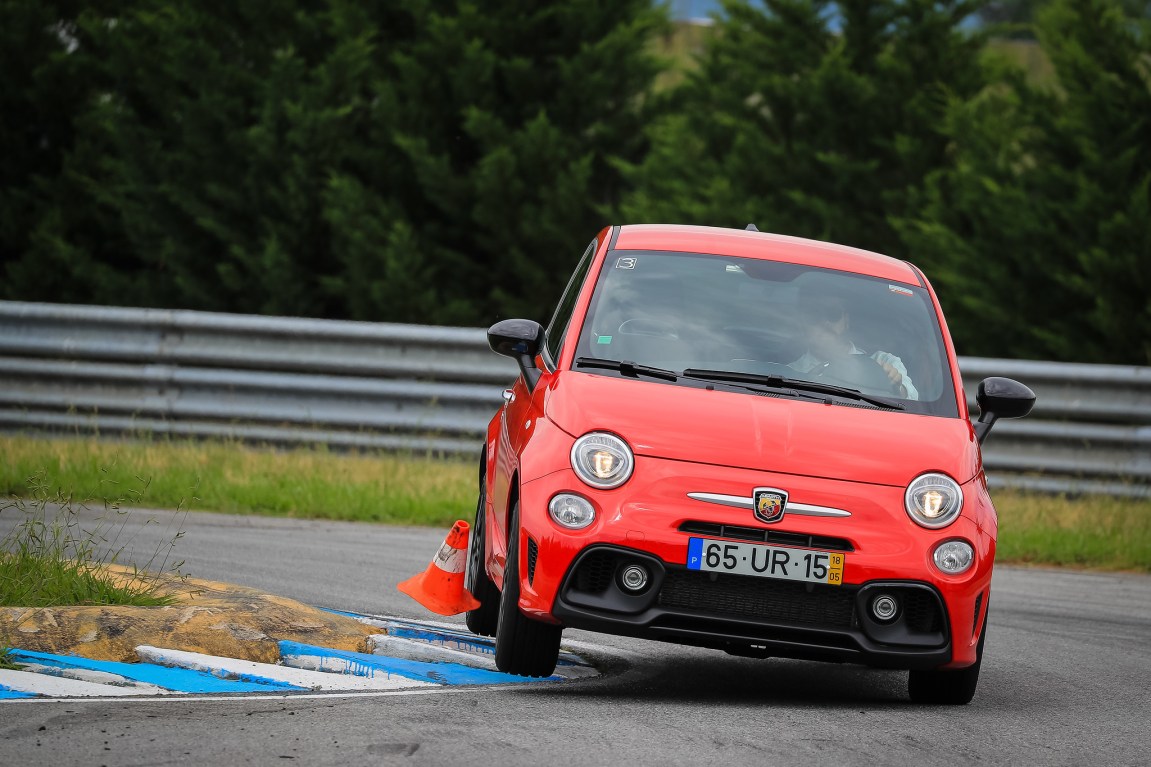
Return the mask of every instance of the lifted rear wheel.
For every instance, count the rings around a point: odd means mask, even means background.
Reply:
[[[508,543],[507,562],[504,575],[504,587],[499,603],[499,611],[495,645],[495,663],[501,672],[531,677],[549,677],[556,667],[562,631],[562,627],[533,620],[521,612],[518,605],[520,592],[519,559],[519,533],[518,501],[511,513],[508,526]]]

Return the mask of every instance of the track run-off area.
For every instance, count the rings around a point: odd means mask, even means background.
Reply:
[[[905,672],[786,660],[734,658],[719,652],[574,631],[564,633],[566,649],[596,671],[553,682],[430,684],[390,690],[323,690],[0,701],[0,764],[283,764],[286,759],[321,764],[693,765],[1060,764],[1142,765],[1151,759],[1148,692],[1151,677],[1151,576],[998,566],[996,570],[985,658],[977,697],[966,707],[919,707],[907,700]],[[177,550],[184,573],[260,589],[316,606],[456,638],[468,636],[461,620],[434,617],[395,588],[397,583],[424,569],[443,541],[445,530],[209,514],[148,511],[144,516],[160,522],[135,531],[121,561],[156,550],[152,530],[185,529]]]

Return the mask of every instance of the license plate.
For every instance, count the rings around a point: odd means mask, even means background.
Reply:
[[[686,566],[691,570],[718,572],[841,586],[845,554],[758,544],[690,538]]]

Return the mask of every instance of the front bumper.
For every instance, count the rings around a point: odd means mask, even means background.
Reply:
[[[665,462],[632,479],[626,490],[595,492],[579,489],[597,507],[597,521],[583,531],[562,530],[547,514],[547,502],[556,492],[571,492],[580,485],[570,471],[555,472],[521,486],[521,610],[537,619],[583,629],[722,649],[732,653],[849,662],[896,668],[960,668],[975,663],[977,643],[983,628],[995,550],[994,532],[974,511],[941,532],[914,527],[902,509],[902,490],[822,479],[788,478],[710,467],[700,476]],[[734,534],[728,525],[770,529],[774,544],[846,552],[842,586],[833,586],[688,570],[685,565],[690,537],[727,538]],[[776,525],[757,524],[750,512],[692,500],[688,494],[699,489],[731,494],[756,483],[788,488],[800,502],[852,510],[850,519],[791,517]],[[934,546],[948,538],[963,538],[975,545],[976,564],[961,576],[943,576],[930,561]],[[618,581],[619,568],[630,561],[644,563],[653,576],[641,594],[627,594]],[[871,618],[870,601],[881,590],[894,591],[901,605],[899,617],[885,625]],[[984,505],[993,514],[984,493],[970,492],[967,502]]]
[[[737,655],[775,656],[899,668],[936,668],[949,662],[952,656],[948,615],[938,590],[927,584],[904,581],[874,581],[863,585],[823,586],[736,575],[693,571],[631,548],[597,545],[583,550],[561,584],[552,612],[566,627],[721,649]],[[883,624],[873,618],[866,606],[880,592],[897,597],[901,610],[895,619]],[[628,564],[641,564],[652,576],[642,593],[628,593],[617,575]]]

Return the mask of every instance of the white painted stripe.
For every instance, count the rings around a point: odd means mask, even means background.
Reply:
[[[140,646],[135,649],[142,661],[168,666],[174,666],[206,672],[220,678],[233,678],[246,676],[270,679],[314,690],[391,690],[434,685],[430,683],[389,674],[383,671],[377,672],[372,676],[355,676],[348,674],[322,672],[174,650],[145,646]]]
[[[456,574],[465,572],[466,558],[466,550],[452,547],[449,543],[445,542],[433,560],[435,566],[447,573],[452,573]]]
[[[0,685],[12,690],[54,697],[112,697],[154,695],[153,691],[96,683],[52,675],[19,670],[0,669]]]
[[[223,696],[211,695],[188,695],[178,700],[185,705],[191,702],[242,703],[255,700],[266,701],[287,701],[317,699],[339,699],[412,696],[423,695],[443,695],[485,693],[525,689],[535,686],[525,679],[525,685],[457,686],[436,686],[425,688],[397,690],[310,692],[275,694],[252,694]],[[62,697],[19,699],[4,703],[11,705],[34,703],[94,703],[110,701],[129,703],[167,703],[177,701],[172,697],[147,697],[139,696],[114,698]]]
[[[381,634],[368,637],[369,645],[373,654],[418,661],[444,663],[455,663],[485,670],[498,671],[492,650],[484,645],[476,644],[471,645],[461,642],[452,646],[425,641]],[[600,675],[598,670],[589,665],[585,665],[581,659],[579,663],[559,663],[552,675],[567,679],[586,678]],[[451,641],[448,637],[442,641]]]
[[[495,671],[494,655],[486,652],[471,652],[436,644],[382,634],[367,637],[372,654],[426,662],[448,662]]]
[[[410,639],[478,655],[492,657],[494,662],[494,639],[473,634],[460,624],[434,621],[412,621],[358,616],[357,619],[366,624],[381,628],[388,634],[402,634],[421,633],[428,634],[427,638],[416,639],[412,637],[402,636],[397,638]],[[566,639],[558,657],[557,675],[569,677],[578,677],[598,675],[598,671],[580,656],[570,651],[570,646],[576,644]],[[582,671],[577,668],[587,669]]]
[[[62,668],[39,664],[27,664],[21,663],[22,670],[35,673],[88,682],[95,684],[134,688],[140,694],[156,695],[165,694],[184,694],[180,691],[167,689],[149,683],[131,679],[115,673],[89,669],[75,668]]]

